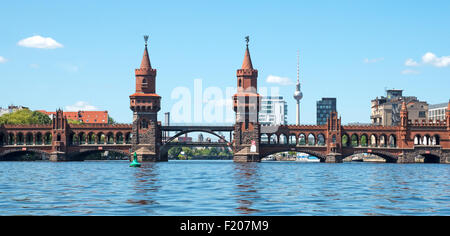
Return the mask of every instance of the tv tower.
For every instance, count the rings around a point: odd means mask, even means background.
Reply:
[[[296,89],[294,93],[294,98],[297,102],[296,111],[296,125],[300,125],[300,101],[303,97],[303,95],[300,88],[299,73],[299,51],[297,51],[297,60],[298,58],[297,65],[297,80]]]

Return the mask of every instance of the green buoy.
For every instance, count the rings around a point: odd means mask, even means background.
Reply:
[[[137,160],[137,155],[135,151],[134,153],[134,157],[132,163],[131,162],[130,167],[141,167],[141,162],[140,164]]]

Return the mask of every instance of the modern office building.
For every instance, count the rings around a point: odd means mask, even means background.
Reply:
[[[400,122],[400,112],[403,101],[405,101],[407,105],[408,113],[408,119],[414,122],[419,121],[417,122],[428,121],[428,106],[427,102],[417,100],[417,97],[411,96],[403,96],[403,90],[386,90],[386,97],[377,98],[371,101],[371,118],[372,124],[376,125],[387,126],[397,126]]]
[[[266,96],[261,98],[261,102],[259,114],[259,123],[262,125],[283,125],[287,124],[287,104],[285,100],[284,100],[282,96]]]
[[[322,98],[322,100],[317,101],[316,107],[317,113],[316,117],[317,123],[317,125],[322,125],[327,123],[327,119],[329,116],[331,112],[336,112],[336,98]]]
[[[446,112],[448,105],[448,103],[442,103],[440,104],[429,105],[428,108],[428,119],[434,121],[432,122],[441,121],[445,121]]]

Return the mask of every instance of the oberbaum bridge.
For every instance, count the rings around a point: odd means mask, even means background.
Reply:
[[[160,108],[161,97],[156,92],[155,83],[157,72],[150,63],[147,47],[148,35],[145,39],[145,48],[140,68],[135,70],[136,86],[135,92],[130,97],[130,108],[133,112],[133,124],[69,124],[61,109],[57,110],[51,124],[37,125],[16,125],[6,124],[0,126],[0,161],[11,155],[34,153],[48,156],[50,161],[82,161],[87,154],[107,151],[120,153],[130,157],[136,152],[139,161],[148,162],[168,161],[168,150],[174,146],[219,146],[232,148],[235,162],[260,162],[262,158],[275,153],[287,151],[303,152],[319,158],[321,162],[340,163],[346,157],[360,153],[375,154],[390,163],[415,163],[417,158],[423,158],[424,162],[439,163],[450,163],[450,102],[449,102],[445,121],[408,120],[408,104],[403,102],[400,113],[401,122],[396,126],[352,125],[341,125],[341,119],[336,112],[332,112],[325,125],[295,125],[261,126],[258,121],[259,106],[261,97],[257,91],[258,70],[253,68],[248,47],[248,38],[242,67],[237,70],[237,92],[233,97],[233,104],[236,120],[234,126],[165,126],[156,118]],[[173,142],[177,137],[192,132],[204,132],[218,137],[223,142]],[[218,132],[230,132],[229,140],[225,140]],[[169,132],[176,133],[171,137],[164,137]]]

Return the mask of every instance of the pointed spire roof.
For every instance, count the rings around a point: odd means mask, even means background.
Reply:
[[[247,43],[246,48],[246,50],[242,66],[241,70],[242,69],[253,69],[253,68],[250,55],[250,54],[248,46],[249,38],[247,35],[246,39]]]
[[[142,69],[143,68],[149,68],[151,69],[150,59],[149,58],[147,46],[148,36],[146,36],[148,35],[144,36],[145,42],[145,48],[141,64],[140,68]]]

